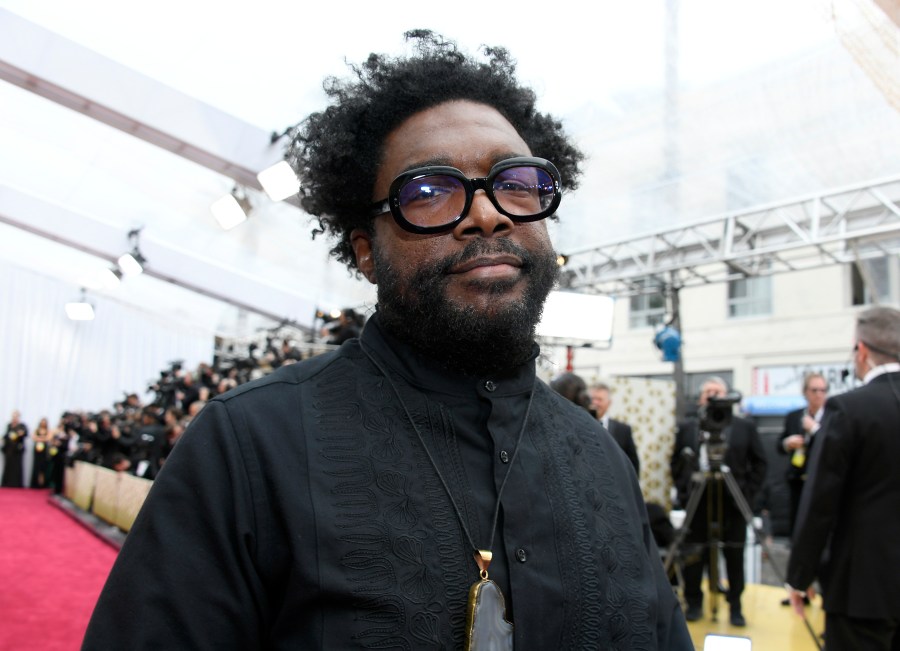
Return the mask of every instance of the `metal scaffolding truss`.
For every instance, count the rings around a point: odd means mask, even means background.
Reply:
[[[900,253],[900,175],[792,200],[719,216],[695,223],[566,254],[567,260],[561,278],[562,287],[580,292],[625,296],[646,292],[648,286],[671,285],[686,287],[746,277],[801,270]]]

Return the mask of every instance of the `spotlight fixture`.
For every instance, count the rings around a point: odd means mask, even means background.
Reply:
[[[146,258],[140,253],[139,242],[141,228],[130,230],[127,236],[132,247],[131,251],[120,256],[117,261],[119,270],[125,275],[136,275],[142,273],[144,264],[146,263]]]
[[[252,208],[245,192],[238,186],[234,186],[231,192],[217,200],[210,205],[210,210],[221,228],[225,230],[230,230],[246,220]]]
[[[283,160],[260,172],[257,176],[260,183],[267,194],[273,201],[281,201],[297,193],[300,188],[300,184],[294,171],[286,161]]]
[[[142,273],[143,269],[142,258],[140,259],[132,253],[126,253],[118,258],[117,262],[122,274],[127,275],[136,275]]]
[[[562,267],[566,265],[568,261],[568,256],[563,254],[558,254],[557,257],[557,266]]]
[[[87,302],[86,297],[86,290],[82,287],[81,292],[80,300],[66,303],[64,308],[69,319],[75,321],[88,321],[93,320],[95,316],[93,307],[91,303]]]

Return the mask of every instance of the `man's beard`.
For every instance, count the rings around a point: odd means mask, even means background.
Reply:
[[[372,248],[377,279],[379,321],[388,332],[410,345],[423,355],[433,358],[450,370],[478,376],[487,375],[515,367],[527,361],[532,355],[535,328],[540,319],[546,297],[556,282],[559,271],[555,253],[550,246],[533,253],[506,238],[486,239],[476,238],[461,252],[418,269],[410,278],[404,279],[380,254],[377,244]],[[451,268],[480,255],[514,254],[522,261],[521,276],[508,280],[479,280],[471,283],[498,297],[498,306],[480,310],[471,304],[463,305],[453,302],[447,295]],[[523,276],[526,284],[521,300],[503,300],[503,295],[512,290]]]

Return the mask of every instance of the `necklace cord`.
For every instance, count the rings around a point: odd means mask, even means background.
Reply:
[[[457,516],[462,529],[473,549],[476,553],[480,549],[475,543],[466,525],[465,521],[448,485],[441,472],[408,408],[392,378],[387,372],[383,365],[379,363],[360,339],[359,344],[361,349],[366,356],[387,380],[410,422],[425,453],[445,491]],[[509,467],[499,488],[491,525],[491,532],[489,541],[488,550],[492,549],[497,526],[501,501],[501,497],[518,454],[529,416],[536,387],[536,381],[530,393],[521,428],[517,437],[515,449],[509,463]]]

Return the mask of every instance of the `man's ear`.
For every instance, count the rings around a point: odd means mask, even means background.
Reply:
[[[372,236],[367,230],[358,228],[351,231],[350,236],[350,243],[355,255],[356,263],[359,270],[368,281],[373,284],[377,284],[372,247]]]

